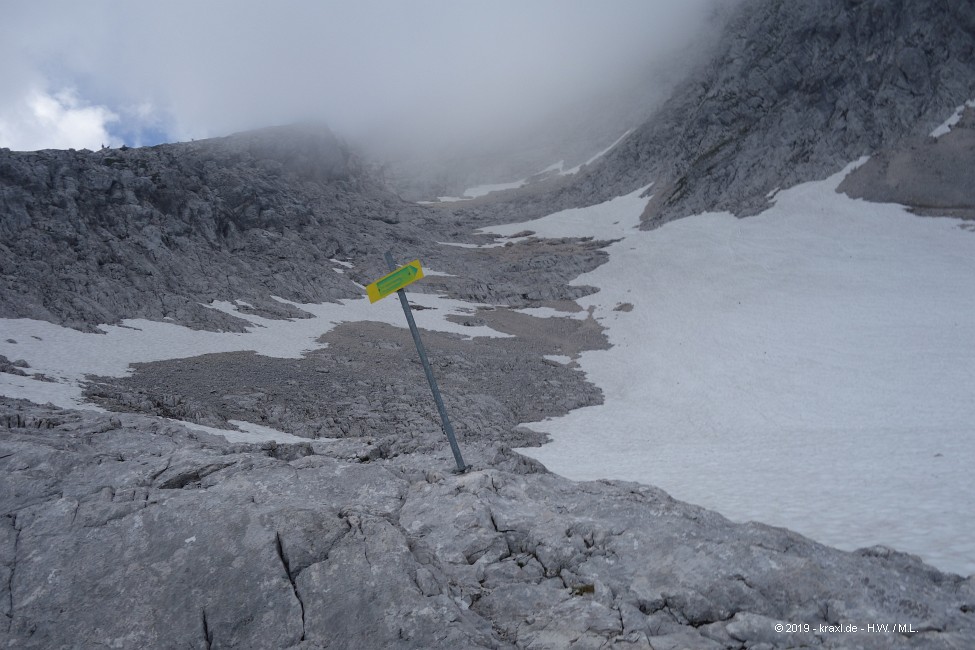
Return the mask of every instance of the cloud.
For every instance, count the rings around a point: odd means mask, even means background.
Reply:
[[[537,119],[560,104],[575,101],[648,59],[666,56],[687,45],[718,0],[609,0],[601,3],[584,0],[411,0],[288,0],[272,3],[255,0],[171,0],[157,3],[53,0],[42,3],[14,3],[0,26],[0,78],[15,81],[0,88],[0,120],[11,122],[11,107],[22,106],[26,82],[41,88],[75,88],[75,106],[58,99],[66,113],[100,106],[119,117],[117,123],[105,118],[103,127],[132,141],[151,131],[175,140],[219,135],[239,129],[311,118],[324,120],[341,133],[357,136],[382,126],[403,131],[438,133],[444,138]],[[0,147],[27,138],[27,131],[0,135]],[[148,113],[126,107],[152,107]],[[20,130],[22,117],[12,122]],[[98,114],[86,113],[94,123]]]
[[[51,94],[34,89],[6,109],[0,119],[0,144],[14,150],[35,150],[53,148],[97,149],[101,147],[122,144],[109,134],[108,124],[118,120],[118,115],[103,106],[86,106],[73,90],[65,90]]]

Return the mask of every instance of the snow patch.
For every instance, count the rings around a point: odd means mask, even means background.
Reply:
[[[516,234],[525,230],[535,231],[535,236],[540,238],[591,237],[599,239],[616,239],[625,237],[639,227],[641,213],[650,199],[641,197],[651,186],[648,185],[629,194],[588,208],[571,208],[528,222],[501,225],[482,228],[475,232],[482,234],[492,234],[509,238]]]
[[[561,160],[553,164],[540,171],[537,175],[546,174],[552,172],[557,172],[562,176],[563,172],[565,161]]]
[[[476,244],[457,242],[436,242],[437,244],[447,246],[470,249],[482,249],[499,247],[504,245],[504,242],[495,242],[487,244]]]
[[[240,430],[221,429],[187,421],[177,420],[170,418],[161,418],[192,430],[223,437],[230,443],[262,443],[270,441],[287,444],[326,442],[333,439],[327,438],[317,438],[313,440],[296,436],[261,425],[239,420],[231,420],[227,422]]]
[[[610,145],[603,150],[597,153],[581,164],[569,169],[564,168],[564,160],[559,161],[524,179],[504,183],[486,184],[467,188],[460,197],[445,196],[437,197],[437,201],[418,201],[419,205],[430,205],[438,203],[465,201],[484,196],[490,193],[514,189],[519,189],[529,183],[530,178],[555,172],[560,176],[566,176],[576,174],[585,166],[590,165],[613,149],[634,130],[630,129],[625,132]]]
[[[559,174],[563,176],[572,175],[579,172],[583,167],[591,164],[606,154],[614,148],[634,130],[632,129],[628,130],[610,145],[605,149],[596,154],[590,158],[585,163],[576,166],[567,170],[561,170]]]
[[[423,272],[424,276],[439,277],[457,277],[456,275],[443,272],[424,267]]]
[[[557,310],[550,307],[524,307],[510,310],[512,311],[540,318],[570,318],[584,320],[589,317],[589,313],[583,310],[582,311],[570,312]]]
[[[465,190],[463,194],[463,198],[477,198],[495,192],[521,188],[528,182],[525,178],[520,180],[506,183],[488,184],[472,187]]]
[[[563,365],[567,365],[573,362],[571,357],[563,355],[544,355],[543,358],[554,362]]]
[[[306,352],[324,347],[318,339],[340,323],[366,321],[381,322],[403,328],[407,326],[399,302],[393,298],[372,304],[364,299],[345,300],[337,303],[305,304],[275,298],[312,314],[312,318],[278,320],[240,312],[236,303],[217,301],[208,306],[248,321],[251,325],[244,333],[194,330],[171,322],[130,319],[118,325],[99,325],[100,333],[86,333],[47,322],[29,319],[0,319],[0,353],[10,358],[26,359],[32,373],[42,373],[56,381],[50,382],[0,372],[0,394],[44,404],[49,403],[65,408],[101,409],[85,401],[81,393],[87,375],[123,377],[131,373],[131,364],[191,357],[212,353],[250,350],[267,357],[299,358]],[[410,302],[426,308],[413,313],[419,328],[471,337],[510,337],[486,326],[466,326],[446,320],[450,314],[463,314],[472,304],[434,294],[410,293]],[[216,429],[225,437],[233,433]]]
[[[930,133],[930,137],[938,138],[950,132],[952,128],[960,121],[966,107],[975,108],[975,98],[956,108],[956,109],[952,116],[948,118],[945,122]]]

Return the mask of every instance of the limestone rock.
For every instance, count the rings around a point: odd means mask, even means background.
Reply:
[[[477,445],[475,469],[464,476],[446,472],[448,455],[413,454],[365,463],[348,460],[327,441],[314,442],[311,455],[269,445],[229,445],[217,438],[141,416],[64,411],[3,399],[0,410],[0,643],[27,648],[74,647],[515,648],[600,648],[612,646],[651,648],[850,647],[851,637],[831,632],[776,632],[776,623],[805,623],[812,629],[883,620],[910,624],[915,632],[856,635],[858,648],[965,647],[975,642],[975,582],[929,568],[916,558],[881,548],[848,553],[822,546],[791,532],[754,523],[734,524],[714,513],[675,500],[656,488],[621,482],[575,483],[543,471],[515,473],[505,468],[511,453]]]

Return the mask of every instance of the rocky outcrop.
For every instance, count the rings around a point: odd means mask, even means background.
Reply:
[[[848,176],[837,189],[853,197],[878,202],[892,202],[908,206],[917,214],[975,219],[975,186],[972,182],[972,166],[975,161],[975,109],[967,108],[950,132],[937,138],[925,136],[909,139],[897,146],[881,150]]]
[[[824,547],[791,532],[756,524],[733,524],[714,513],[674,500],[656,488],[619,482],[574,483],[545,472],[501,446],[483,442],[465,443],[475,469],[464,475],[450,474],[448,452],[373,460],[361,452],[364,440],[320,441],[303,445],[229,445],[216,438],[139,416],[69,412],[0,399],[0,642],[18,647],[543,648],[778,648],[782,647],[961,648],[975,642],[975,582],[940,573],[912,557],[879,547],[850,553]]]
[[[295,317],[299,311],[270,297],[276,296],[301,302],[320,302],[359,295],[351,281],[334,272],[330,257],[346,260],[368,250],[381,260],[383,245],[406,238],[394,225],[419,218],[423,210],[401,201],[372,183],[338,140],[323,128],[292,127],[270,129],[213,140],[136,149],[81,151],[0,152],[0,316],[31,317],[89,329],[96,323],[112,323],[126,317],[167,318],[199,327],[240,330],[244,323],[201,306],[216,299],[248,301],[260,314]]]
[[[904,136],[928,133],[950,115],[957,105],[975,96],[975,7],[970,3],[897,0],[819,0],[815,2],[748,2],[732,28],[725,50],[702,79],[676,96],[658,120],[651,121],[616,153],[623,162],[638,152],[656,159],[656,197],[645,215],[649,224],[708,210],[724,210],[747,215],[765,209],[769,192],[832,174],[849,162],[899,141]]]

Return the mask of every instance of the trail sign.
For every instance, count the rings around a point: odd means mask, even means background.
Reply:
[[[465,473],[470,467],[464,461],[437,384],[430,365],[416,325],[403,287],[423,277],[422,268],[418,259],[397,269],[390,251],[386,251],[385,259],[391,272],[366,287],[371,304],[392,293],[398,293],[401,304],[423,368],[430,386],[441,421],[443,430],[447,438],[457,466],[456,473]]]
[[[419,259],[399,268],[366,286],[367,293],[371,304],[422,278],[423,272]]]

